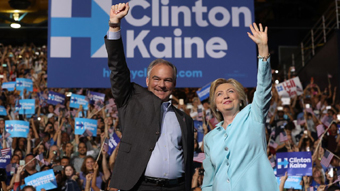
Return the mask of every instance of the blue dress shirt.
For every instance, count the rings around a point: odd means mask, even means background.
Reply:
[[[203,166],[205,171],[202,188],[203,191],[278,191],[279,189],[274,173],[266,154],[267,147],[265,133],[265,118],[269,110],[271,95],[271,72],[269,58],[266,62],[260,59],[257,77],[257,87],[252,104],[250,104],[241,110],[235,117],[232,123],[227,126],[226,130],[222,127],[223,121],[216,125],[216,128],[207,134],[204,138],[204,150],[206,158],[203,162]]]
[[[182,143],[182,135],[180,126],[174,111],[172,109],[171,105],[171,101],[162,103],[162,108],[163,118],[161,128],[160,136],[152,153],[145,172],[145,176],[155,177],[169,179],[173,179],[181,177],[184,172],[184,159]]]

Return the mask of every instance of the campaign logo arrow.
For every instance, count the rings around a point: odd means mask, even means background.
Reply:
[[[84,127],[83,123],[78,123],[80,124],[76,124],[76,127],[80,127],[82,129]]]
[[[19,102],[16,106],[16,110],[20,110],[22,106]]]
[[[76,103],[77,101],[77,99],[76,98],[72,98],[71,101],[71,102]]]
[[[9,130],[13,131],[14,128],[13,125],[8,125],[7,124],[6,129]]]
[[[63,18],[51,17],[51,37],[91,37],[91,58],[95,53],[104,46],[103,40],[103,36],[108,29],[108,23],[107,19],[102,18],[108,18],[109,14],[102,8],[106,1],[92,0],[91,3],[91,17],[81,17],[67,18]],[[67,28],[67,30],[64,29]]]
[[[24,84],[20,81],[16,83],[18,84],[17,85],[21,86],[22,85]]]
[[[278,162],[278,165],[282,165],[285,166],[289,164],[289,163],[285,158],[282,162]]]

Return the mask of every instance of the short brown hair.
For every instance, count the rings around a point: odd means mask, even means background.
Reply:
[[[216,108],[215,98],[215,94],[216,90],[219,85],[227,83],[230,84],[235,87],[235,89],[240,100],[242,104],[242,106],[240,106],[240,110],[242,110],[247,104],[247,97],[243,87],[241,83],[240,83],[236,80],[231,78],[227,80],[223,78],[220,78],[211,83],[210,92],[210,107],[214,115],[217,119],[218,121],[222,121],[223,119],[222,113],[220,111],[216,111],[217,107]]]

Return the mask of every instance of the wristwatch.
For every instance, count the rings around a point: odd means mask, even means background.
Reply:
[[[111,23],[110,19],[109,22],[109,26],[113,28],[120,27],[120,23]]]

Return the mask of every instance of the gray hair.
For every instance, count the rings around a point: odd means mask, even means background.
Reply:
[[[147,69],[147,76],[149,79],[151,71],[153,67],[159,64],[164,64],[170,66],[173,70],[174,77],[173,75],[174,82],[176,82],[177,74],[177,68],[171,63],[170,62],[163,59],[156,59],[150,63]]]

